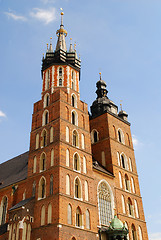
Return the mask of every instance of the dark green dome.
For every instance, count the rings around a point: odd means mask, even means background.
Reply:
[[[124,228],[124,226],[122,222],[118,219],[116,215],[115,215],[110,224],[110,226],[112,229],[119,230]]]

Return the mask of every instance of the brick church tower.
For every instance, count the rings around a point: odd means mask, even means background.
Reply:
[[[106,84],[101,78],[97,83],[96,98],[91,107],[91,115],[88,114],[88,105],[80,100],[79,85],[81,63],[77,56],[75,48],[71,44],[68,52],[65,39],[67,33],[63,24],[63,13],[62,11],[60,28],[56,33],[58,37],[55,52],[51,43],[42,61],[42,87],[41,100],[34,104],[29,152],[20,155],[0,165],[0,240],[59,240],[111,240],[115,239],[130,240],[148,240],[146,225],[140,192],[130,128],[130,124],[127,119],[127,113],[122,110],[118,113],[118,108],[107,96]]]

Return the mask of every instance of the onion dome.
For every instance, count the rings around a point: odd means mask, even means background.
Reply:
[[[118,219],[116,215],[115,215],[110,224],[109,228],[113,229],[114,230],[120,230],[124,228],[124,224],[121,222],[122,221]]]

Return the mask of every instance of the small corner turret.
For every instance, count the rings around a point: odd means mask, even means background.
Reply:
[[[64,28],[63,21],[63,17],[64,13],[62,11],[61,14],[61,23],[60,27],[57,31],[56,33],[57,37],[58,37],[55,51],[53,51],[53,49],[51,41],[50,40],[50,44],[49,49],[47,45],[47,50],[45,55],[43,59],[42,60],[42,72],[54,64],[65,64],[70,65],[80,72],[81,65],[81,61],[82,60],[78,59],[75,47],[73,51],[73,47],[71,42],[70,44],[70,47],[68,52],[67,50],[66,43],[65,39],[67,35],[67,31]]]

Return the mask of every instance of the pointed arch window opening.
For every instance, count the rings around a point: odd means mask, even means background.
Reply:
[[[62,77],[62,68],[60,66],[59,71],[59,77]]]
[[[59,78],[59,86],[62,86],[62,78]]]
[[[74,112],[72,112],[72,124],[75,125],[76,125],[76,117]]]
[[[53,195],[53,175],[51,175],[50,178],[50,195]]]
[[[102,182],[99,187],[98,190],[99,206],[99,211],[100,221],[101,225],[107,225],[105,226],[109,225],[109,221],[113,220],[112,219],[112,212],[111,201],[111,197],[110,192],[107,185],[105,184],[107,183]]]
[[[46,107],[49,106],[49,95],[47,95],[46,100]]]
[[[123,155],[121,155],[122,168],[123,167],[125,170],[125,159]]]
[[[45,125],[48,124],[48,119],[49,115],[47,111],[45,114]]]
[[[7,206],[7,201],[8,203],[7,198],[8,197],[4,197],[2,201],[3,201],[2,205],[3,204],[2,208],[2,212],[1,225],[5,224],[6,220]]]
[[[78,154],[75,154],[74,157],[74,170],[79,171],[80,171],[80,165],[79,158]]]
[[[74,129],[73,134],[73,146],[78,147],[78,134]]]
[[[82,227],[82,217],[81,212],[79,208],[79,206],[76,210],[76,226],[78,227]]]
[[[81,199],[81,185],[79,180],[78,177],[75,181],[75,197],[79,199]]]

